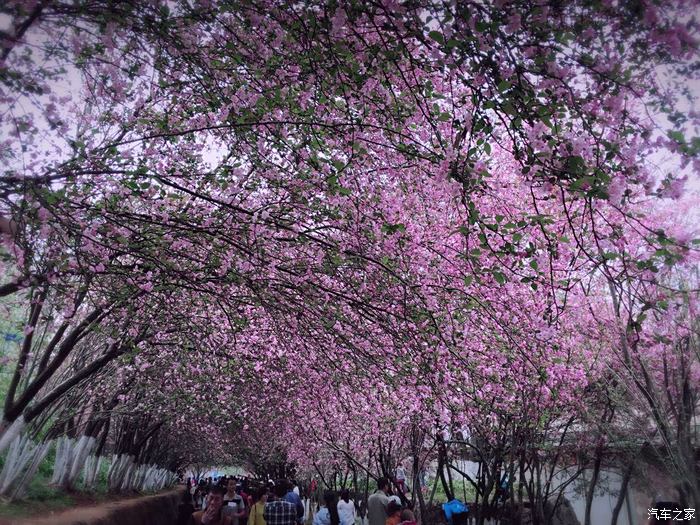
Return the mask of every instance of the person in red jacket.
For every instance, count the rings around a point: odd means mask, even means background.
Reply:
[[[400,517],[401,521],[400,521],[399,525],[416,525],[415,515],[413,513],[410,509],[404,509],[401,513]]]

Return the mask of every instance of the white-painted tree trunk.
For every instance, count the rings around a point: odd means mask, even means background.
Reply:
[[[132,486],[132,482],[138,466],[135,462],[134,458],[130,457],[127,465],[125,469],[123,474],[121,488],[120,490],[125,491],[131,490]]]
[[[57,483],[58,479],[58,471],[57,466],[60,462],[62,457],[64,446],[65,437],[60,437],[55,441],[56,445],[54,461],[54,467],[52,477],[50,483],[53,484]]]
[[[57,441],[55,458],[54,463],[54,468],[51,483],[53,485],[60,485],[62,479],[63,479],[72,446],[72,439],[66,436],[60,436]]]
[[[131,473],[131,477],[128,481],[128,486],[127,490],[136,490],[140,485],[144,472],[144,465],[134,464],[134,467]]]
[[[65,489],[72,489],[78,478],[82,470],[86,460],[96,444],[96,439],[93,437],[83,435],[74,446],[70,464],[66,466],[64,482],[62,486]]]
[[[152,475],[150,490],[159,490],[162,488],[163,478],[163,469],[155,469]]]
[[[94,488],[97,480],[97,476],[100,470],[103,458],[102,456],[98,456],[90,455],[86,460],[85,464],[83,481],[84,479],[84,485],[86,489],[90,489]]]
[[[112,481],[114,477],[121,456],[113,454],[109,469],[108,470],[107,478],[108,482],[108,486],[111,490],[112,486]]]
[[[131,490],[132,486],[132,481],[138,466],[134,463],[133,458],[129,458],[130,460],[126,468],[122,478],[122,482],[119,488],[120,491],[125,492]]]
[[[120,491],[127,490],[128,485],[128,481],[131,476],[131,472],[134,465],[134,460],[133,456],[123,454],[114,457],[114,460],[108,478],[108,484],[110,491]]]
[[[0,437],[4,434],[11,424],[11,422],[7,421],[4,417],[0,419]]]
[[[108,474],[108,487],[110,491],[116,490],[121,483],[121,471],[123,463],[126,459],[126,455],[119,455],[115,454],[112,456],[112,460]]]
[[[150,485],[149,490],[157,491],[163,488],[163,484],[165,479],[164,476],[164,469],[157,469],[153,472],[152,476],[151,487]]]
[[[108,474],[108,484],[110,491],[120,491],[122,492],[136,490],[136,491],[145,492],[157,491],[173,485],[177,479],[176,473],[160,468],[154,464],[136,464],[133,456],[123,455],[114,455]],[[86,473],[89,466],[97,472],[97,468],[91,466],[94,458],[90,457],[86,466]]]
[[[156,481],[154,486],[154,490],[161,490],[165,488],[173,485],[177,480],[177,474],[168,470],[164,469],[159,469],[157,475]]]
[[[76,452],[76,447],[80,440],[64,437],[63,440],[62,449],[60,457],[57,455],[54,467],[54,473],[52,479],[52,483],[56,485],[64,488],[68,486],[71,468]]]
[[[158,476],[160,469],[158,469],[157,465],[151,464],[153,465],[148,465],[145,471],[144,476],[139,488],[140,491],[145,492],[151,491],[157,489],[157,482]]]
[[[151,474],[151,478],[149,482],[150,483],[149,490],[160,490],[162,487],[163,478],[163,474],[164,470],[158,468],[154,464],[154,468]]]
[[[24,443],[22,437],[18,436],[11,444],[7,453],[2,471],[0,473],[0,492],[2,492],[2,487],[7,485],[8,478],[11,480],[16,474],[15,470],[19,460]]]
[[[26,423],[23,415],[22,415],[13,422],[9,423],[3,419],[0,423],[0,429],[5,429],[0,431],[0,453],[7,449],[26,426]]]
[[[50,442],[45,442],[35,448],[32,461],[28,468],[25,470],[24,474],[21,478],[15,485],[10,494],[10,499],[13,500],[23,497],[27,491],[27,487],[34,477],[41,463],[45,458],[53,443],[49,441]]]
[[[153,465],[147,465],[144,470],[140,480],[139,481],[138,490],[142,492],[148,491],[151,482],[151,478],[154,467]]]
[[[20,477],[29,463],[33,461],[37,448],[27,435],[18,435],[10,445],[3,469],[0,475],[0,494],[7,495],[14,482]]]
[[[140,477],[138,481],[138,485],[136,486],[137,490],[143,490],[143,487],[148,486],[150,477],[153,469],[154,469],[154,465],[142,465],[142,472]]]

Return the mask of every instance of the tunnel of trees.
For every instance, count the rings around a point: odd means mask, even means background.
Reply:
[[[462,458],[480,462],[479,475],[466,477],[483,511],[529,503],[534,523],[551,523],[554,499],[584,471],[591,472],[586,497],[591,500],[601,467],[615,468],[625,480],[612,518],[616,521],[630,479],[653,469],[674,482],[684,507],[700,502],[696,417],[700,382],[698,304],[698,184],[700,141],[693,89],[700,73],[696,1],[610,0],[376,0],[147,0],[10,0],[0,5],[0,300],[3,346],[0,495],[21,499],[42,461],[53,460],[53,484],[69,491],[90,488],[104,467],[111,492],[155,491],[175,483],[175,472],[211,465],[243,465],[266,476],[290,464],[300,477],[315,475],[327,487],[351,486],[359,495],[403,461],[414,476],[407,499],[424,514],[439,486],[451,499]],[[417,473],[437,464],[436,484],[421,492]],[[503,472],[516,479],[504,504],[498,489]],[[570,480],[554,483],[554,472],[569,466]]]

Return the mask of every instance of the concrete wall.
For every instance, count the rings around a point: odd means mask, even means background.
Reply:
[[[178,488],[159,494],[106,503],[100,505],[73,509],[38,518],[29,518],[11,522],[17,525],[173,525],[177,518],[177,508],[185,487]]]

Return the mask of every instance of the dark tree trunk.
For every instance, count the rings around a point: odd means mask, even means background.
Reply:
[[[601,439],[596,447],[592,477],[587,490],[585,512],[584,525],[591,525],[591,512],[594,495],[600,472],[603,454],[603,443]]]
[[[616,502],[615,507],[613,508],[611,520],[611,525],[617,525],[618,518],[626,497],[628,490],[628,485],[632,475],[636,461],[636,457],[630,461],[630,462],[627,468],[625,469],[622,480],[619,493]]]

